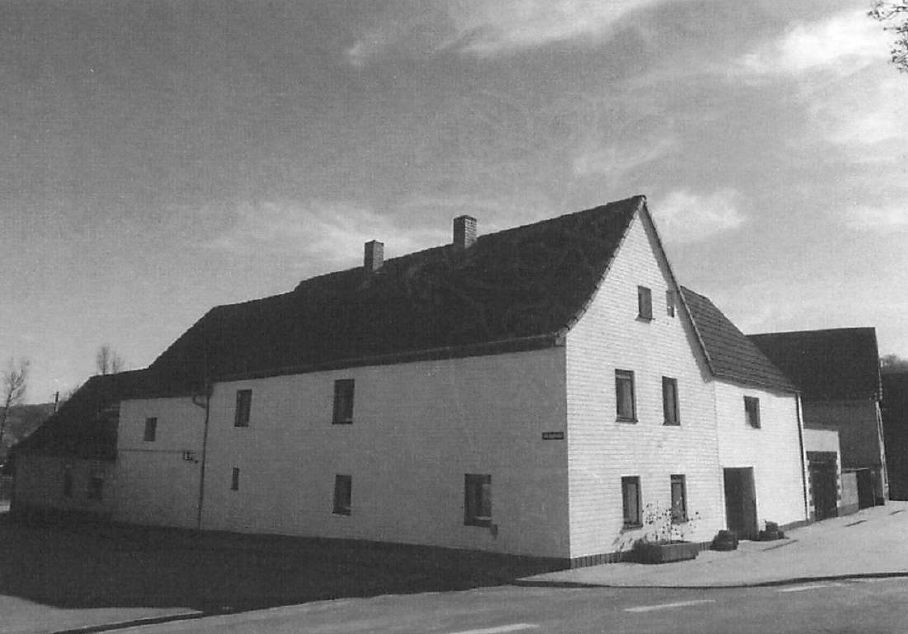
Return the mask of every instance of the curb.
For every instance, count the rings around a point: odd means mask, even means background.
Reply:
[[[62,630],[57,630],[52,634],[88,634],[98,632],[102,632],[141,626],[162,624],[176,621],[191,620],[198,619],[213,615],[203,612],[195,611],[162,616],[138,618],[132,620],[85,626]]]

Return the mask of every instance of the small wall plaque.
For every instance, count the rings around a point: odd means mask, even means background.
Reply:
[[[564,431],[553,431],[551,432],[542,432],[542,440],[564,440]]]

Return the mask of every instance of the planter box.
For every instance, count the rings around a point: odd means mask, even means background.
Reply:
[[[634,548],[635,559],[640,563],[651,564],[667,563],[677,561],[688,560],[696,558],[700,550],[700,544],[692,542],[676,542],[663,544],[649,543],[638,543]]]

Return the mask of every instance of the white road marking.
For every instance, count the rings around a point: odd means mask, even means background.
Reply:
[[[795,592],[808,591],[818,589],[834,587],[839,587],[843,584],[835,583],[829,584],[815,584],[785,588],[777,590],[778,592],[783,593]]]
[[[477,629],[454,632],[450,634],[499,634],[503,633],[521,631],[533,629],[538,629],[540,625],[534,624],[518,623],[520,624],[514,624],[482,629]]]
[[[640,606],[629,608],[625,608],[625,611],[632,612],[647,612],[659,610],[690,606],[715,602],[715,600],[709,599],[703,600],[694,600],[671,603],[646,606]]]

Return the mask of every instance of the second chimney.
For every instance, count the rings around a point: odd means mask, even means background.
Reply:
[[[368,274],[373,273],[382,267],[383,263],[383,243],[375,240],[364,243],[364,271]]]
[[[453,227],[453,244],[457,247],[465,249],[470,247],[476,241],[477,225],[477,220],[473,217],[466,215],[455,217]]]

